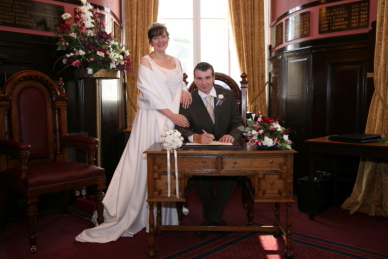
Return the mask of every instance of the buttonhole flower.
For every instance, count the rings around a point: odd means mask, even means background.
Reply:
[[[220,93],[217,97],[216,106],[218,106],[222,105],[222,103],[226,100],[224,96],[225,93],[221,94]]]

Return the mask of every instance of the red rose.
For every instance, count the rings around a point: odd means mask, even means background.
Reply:
[[[274,120],[268,117],[262,117],[261,119],[261,123],[270,123],[274,122]]]
[[[68,24],[61,24],[60,26],[60,30],[63,31],[70,29],[70,25]]]
[[[105,39],[109,39],[113,38],[110,32],[109,34],[104,31],[99,30],[98,33],[98,34],[101,38],[107,40]]]

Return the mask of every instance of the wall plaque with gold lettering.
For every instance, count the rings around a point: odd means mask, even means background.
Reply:
[[[332,6],[319,9],[319,34],[325,33],[363,28],[367,28],[369,24],[369,0],[364,0],[364,1]]]
[[[271,42],[272,48],[276,47],[282,44],[283,42],[283,22],[281,22],[271,29]]]
[[[286,19],[285,24],[285,41],[289,41],[300,38],[309,36],[310,30],[310,12],[304,12],[293,16]]]
[[[44,31],[49,31],[53,32],[55,28],[61,24],[62,20],[61,16],[64,12],[64,7],[62,6],[29,0],[0,0],[0,25]]]

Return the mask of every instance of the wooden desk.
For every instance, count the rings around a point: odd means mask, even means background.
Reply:
[[[167,197],[167,174],[166,151],[160,149],[160,143],[156,143],[144,152],[147,156],[148,180],[148,201],[150,210],[149,217],[149,247],[147,255],[153,258],[157,253],[155,247],[155,234],[159,231],[235,231],[248,232],[257,231],[274,232],[274,234],[281,234],[285,235],[286,249],[283,255],[287,258],[293,258],[292,243],[292,234],[291,205],[293,201],[293,154],[297,152],[293,150],[268,150],[260,151],[243,143],[241,145],[241,149],[229,149],[218,147],[209,149],[195,148],[178,150],[178,187],[179,199],[176,196],[174,162],[173,155],[171,159],[171,196]],[[185,202],[183,195],[185,186],[192,175],[225,176],[246,176],[251,180],[255,202],[275,202],[275,209],[274,226],[216,226],[212,227],[206,226],[173,226],[161,225],[161,214],[159,209],[157,213],[157,222],[155,226],[154,213],[154,203],[167,202]],[[285,202],[287,207],[286,216],[286,229],[281,227],[279,216],[279,202]]]
[[[308,153],[308,165],[309,187],[309,207],[308,211],[309,219],[314,219],[314,171],[314,157],[319,154],[341,155],[350,156],[367,157],[371,158],[386,159],[388,158],[388,145],[386,144],[376,142],[362,143],[351,143],[332,141],[328,140],[329,136],[306,140],[306,142]],[[335,185],[334,192],[336,192],[336,180],[335,181]],[[336,179],[336,173],[333,177]]]

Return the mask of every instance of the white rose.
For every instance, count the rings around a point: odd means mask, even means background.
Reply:
[[[273,146],[273,140],[265,136],[264,139],[264,141],[262,142],[264,146],[268,146],[269,147]]]
[[[71,14],[67,13],[63,13],[65,14],[62,14],[62,18],[63,20],[67,20],[71,18]]]
[[[87,74],[93,74],[93,70],[91,68],[87,68]]]
[[[99,51],[95,52],[98,53],[96,54],[102,57],[104,57],[104,53]]]
[[[283,138],[286,142],[289,138],[289,136],[287,135],[283,135]]]
[[[222,100],[223,98],[224,100],[224,95],[223,94],[219,94],[218,97],[218,99]]]
[[[86,3],[86,5],[88,9],[89,10],[93,9],[93,7],[90,3]]]
[[[94,25],[93,21],[89,20],[85,20],[84,23],[84,24],[86,28],[90,28],[94,27]]]
[[[282,130],[281,126],[277,123],[274,123],[272,124],[274,128],[278,131],[282,131]]]
[[[84,13],[87,11],[87,7],[86,6],[82,6],[77,8],[79,12]]]
[[[83,50],[79,50],[79,55],[83,56],[84,54],[85,56],[85,52]]]

